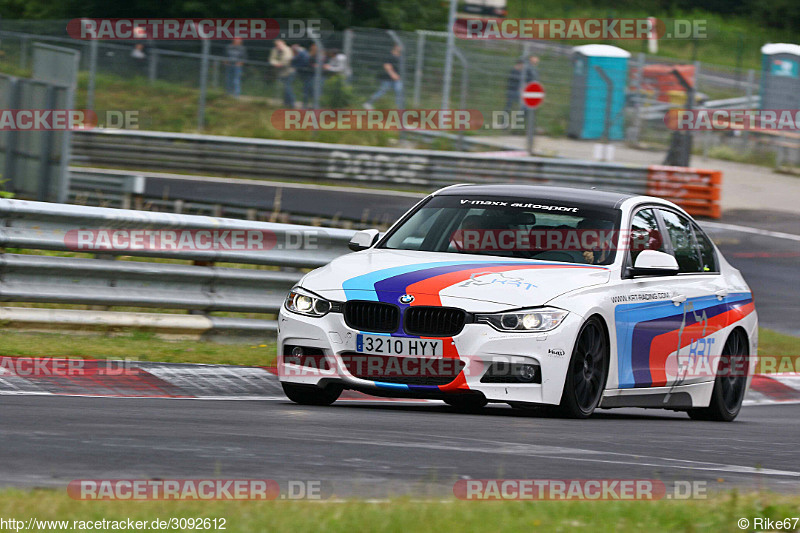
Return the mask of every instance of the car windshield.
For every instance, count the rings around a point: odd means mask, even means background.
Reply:
[[[380,247],[390,249],[474,254],[589,264],[607,265],[613,262],[619,236],[620,210],[565,203],[546,199],[464,196],[446,195],[432,197],[389,233]]]

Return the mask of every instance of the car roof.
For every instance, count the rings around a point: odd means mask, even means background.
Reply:
[[[619,208],[624,201],[641,195],[617,192],[565,187],[513,184],[495,184],[485,185],[463,184],[445,188],[433,193],[437,196],[477,195],[491,197],[516,197],[541,201],[563,202],[569,204],[581,204],[609,208]]]

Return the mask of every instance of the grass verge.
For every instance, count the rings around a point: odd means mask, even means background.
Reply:
[[[269,366],[275,364],[276,354],[276,346],[274,342],[243,344],[224,344],[206,341],[186,340],[164,340],[151,333],[140,332],[117,336],[16,332],[4,330],[0,336],[0,356],[77,357],[107,359],[127,359],[158,362],[249,365]]]
[[[114,501],[98,502],[76,501],[69,498],[64,490],[0,491],[0,515],[7,519],[68,520],[70,527],[40,528],[39,531],[75,529],[72,521],[120,520],[147,521],[175,518],[225,518],[227,531],[290,531],[294,533],[306,531],[346,532],[355,531],[395,532],[416,531],[514,532],[531,530],[613,532],[708,531],[717,532],[743,531],[736,525],[741,518],[748,519],[750,527],[743,529],[751,532],[756,518],[767,518],[776,521],[797,515],[800,497],[765,493],[740,494],[733,492],[713,496],[706,500],[645,502],[641,501],[596,501],[482,502],[453,500],[422,502],[400,498],[384,503],[371,503],[355,500],[337,503],[269,501],[265,502],[222,502],[216,501],[146,502]]]
[[[271,341],[255,344],[223,344],[206,341],[182,340],[165,340],[150,333],[140,332],[117,336],[87,335],[74,334],[19,332],[4,330],[0,336],[0,355],[11,356],[72,357],[127,359],[162,362],[252,365],[274,365],[276,357],[276,344]],[[761,328],[759,334],[759,354],[775,356],[800,356],[800,338]]]

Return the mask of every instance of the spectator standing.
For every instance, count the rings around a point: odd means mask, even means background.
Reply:
[[[293,44],[292,48],[294,55],[292,62],[292,66],[294,67],[301,82],[302,92],[302,103],[304,109],[309,109],[311,101],[313,103],[313,87],[316,49],[316,45],[313,43],[308,51],[298,44]]]
[[[141,26],[136,26],[134,29],[134,36],[137,41],[135,43],[130,55],[137,71],[142,74],[146,73],[147,55],[144,41],[148,38],[146,29]]]
[[[522,81],[524,62],[521,58],[515,62],[515,64],[509,72],[507,83],[507,95],[505,109],[506,113],[510,113],[521,98],[520,93],[522,85]]]
[[[226,67],[226,92],[238,98],[241,94],[241,81],[244,62],[247,58],[247,53],[241,38],[235,38],[226,48],[226,59],[224,63]]]
[[[338,49],[331,49],[328,53],[326,62],[323,66],[323,69],[326,75],[331,76],[338,75],[342,75],[346,78],[349,77],[349,71],[347,61],[347,56]]]
[[[277,76],[283,87],[283,103],[286,108],[294,108],[295,103],[295,99],[292,86],[295,76],[295,71],[291,64],[293,57],[293,53],[290,47],[281,38],[274,41],[274,46],[270,53],[269,60],[270,65],[275,69]]]
[[[539,61],[539,57],[534,55],[533,55],[528,58],[528,64],[526,67],[526,72],[525,76],[526,80],[526,84],[535,81],[539,81],[539,73],[538,69]]]
[[[521,90],[528,84],[539,79],[538,64],[540,59],[536,56],[530,56],[526,65],[524,59],[518,59],[512,68],[509,73],[507,84],[507,96],[505,110],[508,114],[520,102],[521,94]]]
[[[373,102],[390,90],[393,90],[395,95],[395,104],[397,109],[403,109],[403,85],[400,70],[400,65],[402,54],[402,47],[398,44],[393,47],[389,56],[383,64],[378,76],[380,83],[379,89],[372,95],[364,105],[365,109],[373,109]]]

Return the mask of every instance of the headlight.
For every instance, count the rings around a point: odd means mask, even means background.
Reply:
[[[288,294],[284,305],[287,310],[296,313],[307,316],[318,317],[326,315],[331,309],[331,302],[299,287],[295,287]]]
[[[554,308],[535,308],[501,313],[487,314],[477,314],[475,317],[476,322],[483,322],[488,324],[501,331],[516,331],[539,332],[549,331],[558,327],[568,314],[568,311]]]

